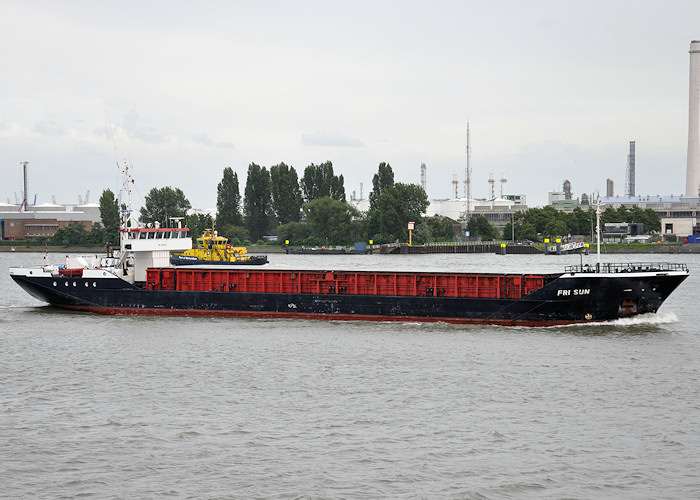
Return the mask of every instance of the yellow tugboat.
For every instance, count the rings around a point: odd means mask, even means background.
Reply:
[[[184,265],[258,265],[268,264],[268,260],[266,255],[247,255],[247,248],[242,246],[233,246],[229,244],[228,238],[218,235],[217,231],[210,229],[206,229],[201,237],[197,238],[197,243],[194,248],[181,252],[172,253],[170,259],[171,264],[179,266]]]

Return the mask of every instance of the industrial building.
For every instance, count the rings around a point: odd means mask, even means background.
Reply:
[[[500,196],[496,197],[495,185],[496,181],[493,173],[489,173],[488,184],[489,199],[474,199],[470,197],[467,204],[467,193],[471,192],[470,180],[466,171],[464,186],[464,197],[459,197],[459,181],[457,175],[453,175],[452,184],[452,198],[438,199],[431,199],[424,215],[428,217],[445,217],[462,224],[462,232],[466,227],[469,219],[483,215],[491,223],[501,230],[509,223],[516,212],[528,210],[525,194],[505,194],[505,187],[507,180],[503,173],[500,181]],[[361,212],[369,211],[369,199],[357,199],[354,195],[350,197],[349,203]],[[426,190],[427,178],[427,166],[423,162],[420,167],[421,171],[421,186]]]
[[[636,174],[635,141],[630,141],[625,174],[625,196],[614,196],[614,185],[611,179],[606,180],[606,196],[600,198],[603,207],[637,206],[642,209],[651,209],[657,212],[661,220],[661,232],[666,236],[685,236],[700,233],[700,226],[698,216],[700,212],[700,41],[692,41],[690,45],[689,92],[689,116],[685,195],[643,196],[636,194]],[[561,210],[568,211],[578,206],[577,200],[567,200],[565,194],[567,181],[565,181],[564,192],[549,192],[549,204]]]
[[[76,205],[40,204],[29,205],[27,196],[28,188],[28,162],[21,162],[24,176],[24,188],[21,204],[0,203],[0,239],[4,240],[45,238],[53,236],[58,229],[73,224],[82,224],[85,229],[91,231],[93,223],[101,221],[99,205],[87,203],[89,194],[86,194],[85,204],[81,202]]]
[[[612,181],[609,181],[607,197],[601,197],[601,204],[617,208],[621,206],[637,206],[643,209],[652,209],[659,214],[661,221],[661,231],[664,235],[685,236],[697,233],[700,229],[698,218],[700,211],[700,41],[691,41],[689,52],[690,56],[689,77],[689,116],[685,195],[643,196],[635,195],[635,142],[631,141],[627,164],[625,193],[623,197],[612,196]]]
[[[601,204],[605,207],[618,208],[623,205],[628,207],[637,206],[642,209],[651,209],[657,212],[661,220],[661,232],[665,235],[672,235],[685,236],[694,234],[695,228],[698,224],[698,215],[700,211],[700,198],[696,196],[647,196],[625,197],[601,197]]]
[[[0,239],[33,239],[53,236],[58,229],[73,224],[82,224],[86,230],[91,231],[93,223],[101,221],[99,206],[94,204],[82,205],[54,205],[46,204],[38,206],[30,206],[27,211],[21,210],[19,205],[9,205],[0,203]]]
[[[492,200],[470,200],[468,207],[465,198],[456,198],[454,199],[437,199],[429,200],[429,205],[426,211],[426,216],[440,216],[447,217],[456,221],[468,221],[464,215],[468,213],[469,219],[480,216],[485,217],[501,231],[511,219],[514,213],[527,210],[528,207],[513,200],[504,198],[496,198]],[[524,196],[520,195],[518,197],[524,199]]]

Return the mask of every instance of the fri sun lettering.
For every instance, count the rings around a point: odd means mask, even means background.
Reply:
[[[561,289],[557,291],[557,296],[570,296],[575,295],[573,296],[586,295],[590,295],[590,289]]]

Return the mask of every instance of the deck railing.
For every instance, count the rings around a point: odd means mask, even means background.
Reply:
[[[565,273],[618,273],[641,272],[688,271],[687,264],[660,262],[650,263],[642,262],[640,263],[605,263],[565,266]]]

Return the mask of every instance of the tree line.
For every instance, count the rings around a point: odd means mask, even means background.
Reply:
[[[551,206],[541,208],[532,208],[526,211],[514,213],[513,222],[507,223],[503,231],[503,239],[510,239],[514,233],[516,240],[523,240],[540,241],[545,238],[553,238],[570,235],[594,235],[596,220],[596,210],[592,206],[585,210],[580,207],[576,207],[570,212],[562,212]],[[642,223],[646,234],[660,231],[661,223],[658,213],[652,209],[642,209],[637,206],[628,207],[623,205],[617,209],[613,207],[607,207],[601,214],[601,232],[605,223]]]
[[[294,168],[283,163],[268,168],[252,163],[248,166],[246,181],[242,196],[238,174],[230,167],[224,168],[221,180],[218,184],[215,222],[217,231],[230,239],[232,244],[243,245],[258,242],[266,235],[276,235],[281,242],[289,241],[294,246],[349,245],[356,241],[372,241],[380,243],[408,240],[407,221],[416,222],[416,229],[413,239],[417,243],[438,240],[451,241],[454,235],[451,223],[421,217],[428,205],[427,195],[419,185],[395,182],[393,171],[389,163],[381,163],[373,179],[373,189],[370,195],[370,210],[366,213],[361,213],[347,202],[343,176],[334,173],[332,162],[308,165],[300,178]],[[215,223],[208,214],[186,214],[192,207],[184,192],[179,188],[166,186],[150,189],[139,212],[140,221],[145,224],[159,222],[166,225],[171,217],[184,217],[194,239]],[[78,225],[59,229],[52,239],[52,245],[97,245],[109,242],[113,245],[118,244],[119,214],[118,202],[111,190],[106,189],[99,200],[102,224],[96,223],[91,232]]]
[[[230,167],[224,168],[221,180],[217,185],[216,228],[220,234],[229,238],[232,244],[245,245],[258,242],[266,235],[276,235],[281,242],[289,241],[293,246],[349,245],[356,241],[372,241],[376,243],[404,242],[409,240],[407,222],[416,222],[412,240],[417,244],[435,241],[453,241],[455,236],[452,222],[448,219],[422,216],[428,207],[427,193],[418,185],[395,182],[393,170],[389,163],[380,163],[373,177],[369,211],[361,213],[346,201],[343,175],[335,175],[331,161],[307,166],[300,179],[294,167],[281,163],[268,168],[252,163],[248,166],[246,181],[242,197],[238,174]],[[483,216],[470,218],[467,226],[470,236],[480,236],[483,240],[508,239],[539,241],[543,238],[578,234],[589,235],[595,222],[595,211],[592,207],[585,210],[578,207],[568,214],[549,206],[514,213],[514,228],[510,221],[501,232]],[[168,186],[149,190],[140,211],[140,222],[167,224],[171,217],[184,217],[194,239],[215,223],[209,214],[187,214],[191,204],[181,189]],[[94,224],[92,231],[86,231],[81,224],[58,229],[51,241],[57,245],[118,245],[119,207],[113,192],[106,188],[100,199],[101,223]],[[601,222],[642,222],[646,232],[659,231],[660,219],[655,210],[623,207],[616,209],[609,207],[602,213]]]

